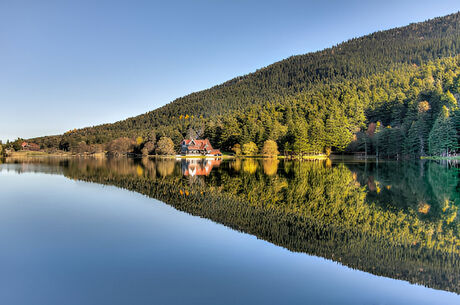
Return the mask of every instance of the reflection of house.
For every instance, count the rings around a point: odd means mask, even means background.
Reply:
[[[213,149],[208,139],[201,140],[195,139],[184,139],[181,143],[181,154],[184,155],[199,155],[216,156],[220,156],[222,155],[219,149]]]
[[[32,143],[24,142],[21,144],[22,150],[37,151],[39,151],[40,150],[40,146],[38,144]]]
[[[221,161],[220,159],[213,159],[209,158],[211,159],[188,159],[182,160],[182,172],[184,176],[196,176],[209,175],[213,167],[217,167],[220,165]]]

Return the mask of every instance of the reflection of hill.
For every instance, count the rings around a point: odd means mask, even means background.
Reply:
[[[428,218],[417,212],[419,207],[389,208],[380,204],[369,203],[369,198],[361,171],[352,171],[343,165],[329,167],[319,162],[284,163],[277,165],[278,173],[274,175],[273,165],[266,165],[261,161],[252,159],[247,172],[242,165],[220,166],[202,180],[206,183],[191,183],[182,177],[180,163],[159,165],[162,161],[143,160],[139,162],[127,159],[100,164],[83,161],[69,161],[64,174],[70,178],[118,186],[156,198],[191,214],[207,218],[292,250],[324,257],[364,271],[460,293],[460,244],[458,236],[458,219],[438,219]],[[374,173],[374,184],[383,184],[381,177]],[[161,167],[169,168],[170,176],[158,172]],[[390,190],[398,188],[393,183]]]

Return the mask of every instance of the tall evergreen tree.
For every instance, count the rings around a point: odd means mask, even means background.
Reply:
[[[429,135],[429,146],[430,154],[437,155],[448,156],[452,150],[457,149],[457,133],[453,123],[449,116],[449,111],[447,107],[443,106],[442,110],[435,122],[431,131]]]

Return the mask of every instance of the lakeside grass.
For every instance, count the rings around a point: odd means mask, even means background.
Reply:
[[[105,157],[105,153],[83,154],[74,154],[69,152],[61,151],[54,152],[38,151],[14,151],[6,154],[5,157],[13,159],[30,158],[64,158],[79,157],[83,158],[88,157],[96,158]]]
[[[6,154],[6,157],[16,158],[27,157],[56,157],[71,156],[71,154],[70,153],[62,152],[51,153],[43,151],[14,151]]]
[[[9,157],[18,157],[35,156],[42,156],[49,155],[48,153],[41,151],[14,151],[16,152],[11,152],[6,155]]]

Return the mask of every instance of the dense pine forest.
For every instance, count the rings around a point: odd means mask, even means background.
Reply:
[[[208,137],[214,147],[218,147],[225,151],[236,151],[245,144],[253,145],[253,153],[262,150],[267,140],[275,141],[280,153],[313,154],[335,152],[356,152],[375,155],[381,158],[417,157],[427,155],[451,155],[457,152],[460,115],[457,104],[460,95],[460,13],[450,15],[399,28],[375,33],[351,40],[322,51],[291,57],[247,75],[233,79],[215,87],[180,98],[154,111],[118,122],[69,131],[62,135],[37,138],[29,141],[39,144],[42,149],[58,149],[76,152],[92,152],[108,150],[136,151],[150,154],[161,151],[171,151],[157,146],[169,138],[176,147],[184,137]]]

